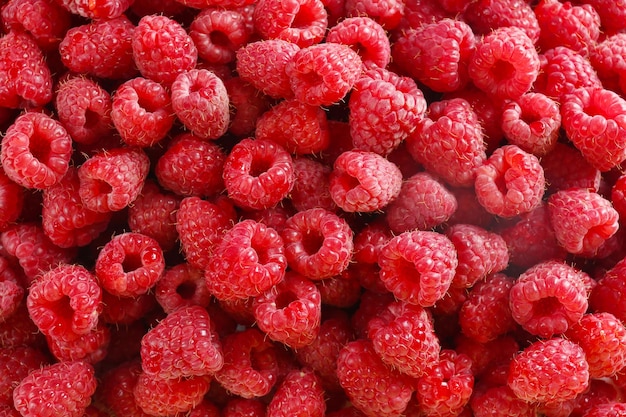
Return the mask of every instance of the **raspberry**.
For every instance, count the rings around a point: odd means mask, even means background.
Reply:
[[[513,317],[524,329],[532,334],[547,338],[564,332],[581,319],[588,307],[587,292],[585,286],[586,273],[560,261],[548,260],[539,263],[531,267],[521,274],[511,289],[509,296],[509,303]]]
[[[275,230],[252,220],[242,220],[226,232],[213,253],[213,257],[205,271],[206,284],[210,292],[218,299],[225,300],[236,298],[256,297],[268,291],[283,279],[287,265],[283,240]]]
[[[413,393],[413,383],[410,378],[387,366],[378,356],[369,340],[361,339],[346,344],[340,352],[337,361],[337,373],[340,383],[352,404],[367,416],[372,417],[377,416],[386,417],[397,416],[403,413]]]
[[[331,168],[317,161],[303,157],[294,159],[295,182],[290,197],[293,206],[299,211],[305,211],[314,208],[321,208],[331,212],[336,211],[337,207],[330,195],[330,180]]]
[[[608,403],[599,404],[592,407],[586,411],[583,417],[618,417],[626,415],[626,403],[622,402],[606,402]]]
[[[532,41],[521,28],[509,27],[503,27],[495,30],[483,38],[476,46],[476,50],[468,66],[468,75],[475,85],[496,100],[509,99],[517,99],[529,90],[538,76],[540,65],[540,60]]]
[[[203,271],[202,271],[184,262],[167,268],[162,276],[157,282],[155,288],[155,297],[157,301],[166,313],[170,313],[180,308],[189,306],[198,305],[204,307],[208,307],[211,301],[211,295],[206,286]]]
[[[385,68],[389,63],[391,59],[391,49],[390,42],[384,28],[372,18],[367,16],[358,16],[356,17],[347,17],[331,27],[326,36],[326,42],[337,43],[348,45],[358,52],[362,62],[366,68],[376,67]]]
[[[6,258],[0,256],[0,323],[2,323],[13,315],[18,309],[25,295],[25,289],[23,286],[21,277],[17,273]]]
[[[296,369],[288,373],[282,382],[278,387],[267,407],[267,417],[286,417],[295,415],[298,413],[304,413],[311,417],[324,417],[326,409],[325,394],[321,386],[321,381],[314,371],[307,369]]]
[[[567,136],[580,151],[588,162],[601,171],[607,171],[616,166],[626,159],[626,148],[618,138],[622,136],[626,128],[626,119],[622,116],[626,110],[626,101],[615,92],[601,88],[588,87],[579,89],[564,98],[561,108],[562,122]]]
[[[602,404],[609,404],[613,403],[619,399],[618,388],[610,382],[602,379],[591,379],[588,390],[576,398],[576,405],[572,413],[573,416],[581,415]]]
[[[562,338],[557,337],[551,339],[534,342],[515,357],[511,363],[508,378],[508,385],[517,397],[528,402],[556,402],[569,400],[584,392],[589,383],[589,375],[588,366],[583,349],[575,343]]]
[[[198,50],[198,56],[206,62],[221,64],[225,64],[234,61],[236,52],[239,48],[247,43],[249,38],[250,34],[247,28],[244,16],[239,12],[235,10],[223,10],[209,7],[202,10],[198,13],[192,22],[189,29],[189,34]]]
[[[552,194],[560,190],[566,190],[570,188],[585,188],[595,192],[599,190],[601,182],[601,172],[590,164],[583,156],[577,148],[564,143],[557,143],[553,151],[542,157],[541,163],[544,168],[544,172],[548,188],[547,193]]]
[[[392,54],[394,61],[402,71],[415,78],[433,90],[439,92],[449,92],[462,90],[469,81],[468,66],[476,47],[476,40],[471,27],[463,21],[446,18],[436,22],[423,25],[402,33],[392,47]]]
[[[545,190],[545,176],[538,158],[534,155],[526,152],[515,145],[506,145],[496,149],[485,163],[476,170],[475,189],[477,198],[480,203],[488,212],[501,217],[509,218],[531,211],[540,204]]]
[[[550,220],[554,230],[557,241],[569,253],[585,256],[591,256],[600,248],[603,243],[617,232],[619,215],[610,202],[599,194],[585,189],[574,189],[561,190],[549,197],[548,204]]]
[[[626,51],[626,34],[618,33],[608,37],[601,42],[595,44],[591,50],[589,56],[589,60],[605,88],[615,91],[626,91],[626,73],[624,70],[626,67],[626,60],[623,58]]]
[[[149,15],[141,18],[132,36],[132,49],[134,60],[142,76],[167,85],[173,84],[178,75],[194,68],[197,61],[197,50],[191,38],[185,30],[177,21],[162,15]]]
[[[0,232],[6,230],[10,225],[15,223],[21,215],[25,200],[25,195],[26,193],[24,188],[10,179],[5,172],[4,169],[0,169]],[[9,200],[12,204],[6,204]]]
[[[462,15],[462,19],[469,24],[477,35],[487,35],[498,28],[505,27],[517,27],[524,31],[533,44],[537,42],[539,38],[541,29],[531,6],[524,0],[479,0],[470,3]]]
[[[494,216],[487,212],[479,203],[474,188],[455,187],[449,189],[457,201],[457,206],[464,208],[461,210],[456,210],[452,215],[448,221],[448,224],[471,224],[485,228],[489,227],[494,219]]]
[[[485,147],[479,122],[468,101],[461,98],[432,102],[429,106],[426,116],[418,122],[415,130],[407,139],[407,148],[412,157],[423,165],[431,173],[440,177],[447,183],[453,186],[471,186],[474,181],[475,171],[486,159]]]
[[[270,109],[270,98],[261,92],[250,83],[239,77],[233,77],[224,81],[225,86],[227,90],[229,99],[230,121],[228,132],[236,136],[243,137],[254,134],[257,122],[261,115]]]
[[[230,119],[228,94],[223,82],[219,77],[209,70],[201,69],[191,69],[178,75],[171,86],[171,98],[172,108],[180,121],[194,134],[203,139],[217,139],[227,131]]]
[[[127,148],[123,147],[101,151],[87,159],[78,169],[78,174],[80,181],[79,193],[82,201],[86,208],[94,211],[103,213],[111,211],[119,211],[130,205],[138,196],[142,188],[148,173],[150,162],[146,154],[139,148]]]
[[[59,46],[59,51],[62,63],[73,72],[87,74],[97,77],[109,79],[127,79],[138,73],[133,59],[132,38],[136,27],[125,15],[116,18],[101,20],[96,20],[86,24],[70,28],[66,33]]]
[[[346,0],[344,5],[346,17],[365,16],[372,18],[386,30],[393,30],[398,26],[402,17],[405,2],[396,0],[372,1],[366,1]]]
[[[265,209],[276,205],[291,192],[295,178],[293,170],[293,160],[287,151],[276,143],[266,140],[255,140],[247,137],[235,145],[226,159],[222,175],[229,196],[239,207],[253,209]]]
[[[176,379],[161,379],[155,378],[142,372],[138,377],[137,382],[133,390],[137,405],[147,414],[154,416],[176,415],[178,413],[186,413],[202,402],[204,397],[209,390],[210,382],[208,377],[196,377]]]
[[[149,147],[163,140],[174,124],[175,118],[172,112],[170,95],[164,87],[156,82],[142,77],[138,77],[127,81],[118,87],[113,96],[111,112],[111,119],[122,139],[128,146]]]
[[[427,307],[433,306],[437,301],[443,297],[452,282],[458,262],[455,248],[451,241],[444,235],[429,231],[409,231],[401,234],[391,239],[381,248],[378,261],[380,268],[380,278],[388,290],[399,300]]]
[[[32,372],[22,380],[13,393],[14,407],[25,417],[44,415],[51,416],[82,417],[96,389],[97,384],[93,367],[85,362],[78,361],[74,362],[60,362],[45,366]]]
[[[322,108],[302,103],[294,99],[285,99],[261,115],[257,121],[255,133],[256,139],[273,141],[286,149],[289,153],[301,155],[320,153],[328,147],[330,139],[326,113]]]
[[[401,190],[402,174],[397,166],[378,154],[371,152],[354,150],[342,153],[335,161],[330,180],[330,194],[334,202],[346,212],[372,212],[382,209],[390,203],[397,197]]]
[[[30,346],[19,346],[0,349],[0,369],[2,369],[0,380],[0,405],[8,405],[13,404],[13,398],[12,393],[14,389],[29,373],[38,369],[46,365],[47,359],[44,353]]]
[[[282,281],[277,284],[270,290],[254,299],[252,307],[255,319],[259,328],[266,333],[269,338],[295,349],[305,346],[313,342],[319,331],[321,320],[321,299],[320,292],[312,281],[294,272],[288,272]]]
[[[56,359],[60,361],[75,361],[79,360],[94,364],[100,362],[107,356],[111,335],[109,328],[104,324],[98,323],[97,327],[88,333],[79,335],[61,336],[60,337],[50,336],[46,337],[49,349]]]
[[[149,415],[144,413],[135,401],[133,390],[141,373],[141,363],[139,359],[127,361],[107,370],[103,375],[99,386],[100,390],[98,397],[105,406],[117,415],[124,415],[132,417],[146,417]]]
[[[266,406],[262,401],[255,399],[235,398],[228,401],[222,408],[222,417],[266,417]]]
[[[132,3],[132,0],[115,0],[99,1],[94,3],[87,0],[57,0],[61,5],[72,13],[91,19],[113,19],[122,15],[129,7]]]
[[[614,1],[598,0],[577,0],[576,3],[582,3],[591,5],[597,12],[600,16],[602,27],[606,32],[617,32],[626,28],[625,23],[626,14],[624,8],[626,4],[623,0]]]
[[[362,72],[362,63],[359,54],[346,45],[334,43],[324,43],[306,47],[296,52],[292,59],[286,64],[285,71],[296,99],[303,103],[315,106],[329,106],[341,101],[352,88]],[[258,5],[255,10],[260,10]]]
[[[407,30],[418,28],[425,24],[434,23],[443,19],[453,17],[445,9],[439,0],[413,0],[405,2],[403,15],[398,25],[391,33],[393,39],[399,37],[396,35],[401,34]]]
[[[407,77],[401,77],[390,71],[380,68],[374,68],[363,73],[354,86],[354,90],[351,94],[348,103],[350,113],[349,126],[353,145],[357,150],[370,151],[385,156],[397,149],[400,145],[414,130],[416,122],[423,117],[427,107],[423,94],[412,79]]]
[[[101,316],[103,321],[113,324],[130,324],[136,322],[154,311],[158,304],[153,294],[149,293],[132,297],[119,297],[104,290],[102,295],[103,301],[103,311]]]
[[[291,42],[302,48],[319,43],[324,37],[328,24],[327,13],[321,0],[299,0],[287,2],[280,0],[261,0],[256,3],[253,16],[255,30],[265,39],[279,39]]]
[[[626,262],[623,258],[615,264],[615,265],[599,277],[598,283],[593,289],[589,298],[589,304],[594,312],[607,312],[615,315],[618,319],[623,320],[626,318],[625,310],[623,308],[626,304],[626,289],[624,286],[625,282],[622,277],[626,266]]]
[[[2,167],[9,178],[20,185],[27,188],[45,189],[59,182],[68,169],[72,152],[72,140],[66,130],[59,122],[43,113],[33,112],[26,112],[16,118],[12,125],[7,129],[2,139],[0,154]]]
[[[58,46],[60,41],[70,27],[70,14],[53,0],[10,0],[2,6],[1,14],[3,22],[3,26],[10,31],[21,31],[29,33],[41,49],[45,51],[52,50]]]

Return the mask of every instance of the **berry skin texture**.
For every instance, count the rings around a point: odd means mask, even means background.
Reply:
[[[626,34],[618,33],[607,37],[601,42],[596,43],[589,53],[589,60],[605,88],[618,92],[622,92],[626,91],[626,74],[623,69],[626,64],[624,57],[626,49]]]
[[[133,392],[136,402],[145,413],[154,416],[162,416],[175,415],[178,413],[186,413],[202,402],[204,397],[208,391],[210,386],[210,378],[206,377],[196,377],[177,379],[159,379],[142,372],[138,377],[137,382],[133,389]]]
[[[575,343],[563,338],[556,337],[546,340],[541,340],[533,343],[516,356],[512,361],[510,365],[507,383],[517,397],[528,402],[560,402],[572,399],[587,389],[589,382],[589,370],[583,349]]]
[[[0,161],[6,175],[13,181],[26,188],[44,189],[58,183],[68,170],[72,151],[72,140],[67,131],[59,122],[43,113],[33,112],[26,112],[16,118],[12,125],[6,131],[1,141]]]
[[[443,297],[452,282],[458,263],[456,251],[451,241],[444,235],[429,231],[409,231],[401,234],[389,240],[380,250],[378,261],[380,268],[380,278],[388,290],[399,300],[425,307],[433,306],[437,301]]]
[[[13,393],[13,399],[15,407],[24,417],[44,416],[49,417],[82,417],[91,402],[91,396],[95,393],[97,384],[93,367],[88,363],[80,361],[73,362],[60,362],[43,367],[32,372],[22,380]]]
[[[389,63],[391,59],[391,48],[389,39],[383,27],[373,19],[367,16],[359,16],[355,17],[348,17],[329,28],[326,38],[326,42],[336,43],[348,45],[358,52],[365,69],[374,67],[385,68]]]
[[[322,40],[326,32],[328,24],[328,18],[324,3],[320,0],[298,0],[294,1],[276,0],[261,0],[256,3],[253,14],[254,27],[263,39],[281,39],[295,44],[301,48],[307,47],[318,43]]]
[[[267,407],[267,417],[288,417],[304,413],[306,415],[312,417],[325,417],[326,405],[320,379],[313,370],[305,369],[297,369],[289,372],[275,392]]]

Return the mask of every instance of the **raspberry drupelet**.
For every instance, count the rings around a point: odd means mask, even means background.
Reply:
[[[299,0],[287,2],[280,0],[261,0],[256,3],[253,14],[255,30],[260,34],[263,39],[281,39],[295,44],[301,48],[307,47],[318,43],[324,38],[328,25],[328,16],[322,0]]]
[[[226,64],[235,60],[236,52],[239,48],[248,43],[250,35],[243,14],[236,10],[227,10],[211,7],[207,7],[199,12],[194,18],[189,27],[189,34],[198,50],[198,56],[206,62],[217,64]]]

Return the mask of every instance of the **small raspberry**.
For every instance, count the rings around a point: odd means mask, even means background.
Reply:
[[[589,383],[589,373],[588,366],[583,349],[575,343],[562,338],[555,338],[534,342],[515,357],[511,363],[508,378],[508,385],[517,397],[528,402],[550,402],[565,401],[573,398],[585,391]]]
[[[380,268],[380,278],[386,287],[397,299],[426,307],[432,306],[443,297],[452,282],[458,262],[455,248],[451,241],[444,235],[429,231],[409,231],[401,234],[391,239],[381,248],[378,261]]]
[[[145,413],[154,416],[160,416],[175,415],[179,413],[186,414],[202,402],[210,387],[210,378],[205,376],[176,379],[159,379],[142,372],[138,377],[137,382],[133,389],[133,393],[137,404]]]
[[[26,192],[24,188],[10,179],[5,172],[4,169],[0,169],[0,202],[11,202],[11,204],[0,204],[0,232],[6,230],[10,225],[15,223],[20,216],[24,207]]]
[[[207,308],[211,302],[211,295],[206,285],[203,271],[194,267],[184,262],[176,265],[167,267],[160,279],[157,282],[155,288],[155,298],[164,311],[168,314],[180,308],[194,305],[198,305]]]
[[[595,44],[591,50],[589,56],[589,60],[605,88],[615,91],[626,91],[626,58],[626,34],[622,33],[618,33],[609,36],[601,42]]]
[[[266,414],[267,417],[290,417],[302,413],[311,417],[324,417],[326,409],[325,397],[325,393],[321,385],[321,381],[319,377],[313,370],[304,368],[305,369],[296,369],[288,373],[278,387],[267,407]]]
[[[360,1],[354,0],[346,0],[344,5],[345,13],[348,18],[358,16],[366,16],[372,18],[386,30],[394,30],[400,23],[404,9],[404,2],[397,0],[385,0],[381,1],[375,0]]]
[[[328,24],[327,13],[321,0],[299,0],[287,2],[280,0],[261,0],[256,3],[253,16],[255,29],[263,39],[279,39],[291,42],[302,48],[319,43],[324,37]]]
[[[227,90],[229,99],[230,119],[230,124],[228,128],[228,132],[239,137],[246,137],[254,134],[257,122],[261,115],[271,108],[270,98],[263,93],[250,83],[239,76],[235,76],[224,81],[225,86]]]
[[[350,91],[361,74],[362,64],[359,54],[346,45],[334,43],[323,43],[306,47],[296,52],[292,59],[287,64],[285,70],[295,97],[298,101],[315,106],[329,106],[341,101]]]
[[[356,17],[347,17],[331,27],[326,36],[326,42],[345,44],[353,48],[359,55],[363,64],[367,68],[375,67],[383,68],[387,67],[391,59],[391,48],[390,43],[384,28],[372,18],[367,16],[358,16]]]
[[[11,265],[9,261],[4,257],[0,255],[0,324],[9,318],[18,310],[26,292],[22,282],[22,278]]]
[[[13,398],[12,394],[15,387],[31,372],[37,370],[46,365],[48,361],[45,354],[41,351],[33,347],[27,346],[18,346],[14,347],[9,347],[0,349],[0,405],[13,405]]]
[[[603,379],[590,379],[589,389],[575,399],[576,404],[572,412],[572,416],[582,416],[589,412],[592,409],[600,405],[607,404],[613,404],[620,399],[618,390],[619,388],[610,381]],[[626,412],[626,407],[623,411]]]
[[[206,62],[218,64],[225,64],[234,61],[238,49],[247,43],[250,35],[243,14],[236,10],[227,10],[210,7],[207,7],[200,11],[195,17],[189,27],[189,34],[198,50],[198,56]]]
[[[302,157],[294,159],[294,167],[295,179],[294,186],[291,192],[290,197],[292,204],[297,211],[305,211],[314,208],[321,208],[333,212],[338,209],[330,194],[330,176],[332,169],[328,166],[309,158]]]
[[[511,359],[519,352],[520,348],[519,344],[515,339],[513,334],[505,334],[485,343],[482,343],[461,333],[454,339],[456,353],[462,353],[470,357],[472,361],[472,370],[476,379],[480,382],[487,382],[491,386],[494,382],[498,385],[506,384],[506,378],[497,381],[493,381],[492,374],[500,375],[500,377],[505,377]],[[507,279],[512,283],[515,279],[501,275],[494,280]],[[506,291],[506,296],[499,294],[500,299],[504,300],[508,294]],[[505,370],[504,375],[501,371],[504,366]],[[499,274],[494,274],[495,278]],[[491,318],[495,320],[496,316]]]
[[[398,38],[398,35],[404,33],[408,30],[418,28],[426,24],[434,23],[446,18],[452,18],[456,13],[453,15],[446,11],[440,0],[412,0],[404,3],[404,12],[399,24],[391,33],[392,35],[392,39]]]
[[[462,14],[462,19],[471,26],[475,34],[480,35],[487,35],[498,28],[505,27],[517,27],[524,31],[533,44],[537,42],[539,38],[541,30],[536,17],[531,6],[524,0],[480,0],[471,2]]]
[[[54,336],[46,336],[49,350],[58,361],[84,361],[91,364],[95,364],[102,361],[108,355],[108,349],[111,339],[111,332],[105,324],[99,322],[97,326],[89,333],[77,335],[78,334],[66,335],[58,337]]]

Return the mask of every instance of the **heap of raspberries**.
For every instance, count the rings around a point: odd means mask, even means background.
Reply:
[[[0,0],[0,417],[626,417],[626,211],[626,0]]]

